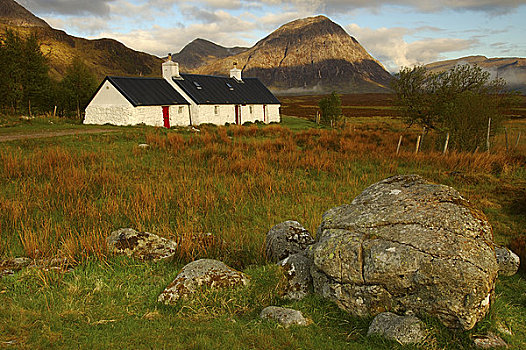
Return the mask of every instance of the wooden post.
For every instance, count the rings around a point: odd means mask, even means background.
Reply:
[[[396,154],[397,156],[399,153],[400,147],[402,142],[403,136],[404,135],[400,135],[400,136],[397,147]]]
[[[315,121],[316,119],[316,124],[319,125],[320,123],[320,114],[318,110],[316,113],[316,117]]]
[[[519,147],[518,146],[521,134],[521,133],[519,130],[517,137],[515,145],[515,148]]]
[[[491,118],[490,116],[488,120],[487,137],[486,142],[487,150],[488,154],[490,151],[490,138],[491,122]]]
[[[449,139],[450,135],[448,131],[446,138],[445,145],[444,144],[443,154],[445,155],[447,152]]]
[[[31,104],[29,99],[28,101],[28,114],[30,118],[31,116]]]
[[[53,116],[55,119],[57,107],[56,105],[54,107]]]
[[[505,135],[505,137],[506,151],[510,150],[509,149],[508,136],[507,129],[508,128],[504,127]]]
[[[416,143],[415,153],[416,155],[419,151],[420,145],[421,135],[418,135]]]

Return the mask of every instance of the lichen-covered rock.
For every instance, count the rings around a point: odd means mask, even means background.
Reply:
[[[314,240],[309,232],[300,224],[296,221],[286,221],[271,228],[266,237],[265,245],[267,258],[271,261],[275,261],[276,262],[284,259],[290,255],[301,252],[306,249],[306,247],[314,243]]]
[[[300,311],[288,308],[284,308],[275,306],[268,306],[261,311],[260,317],[263,319],[272,320],[277,322],[283,326],[286,327],[293,325],[297,325],[306,326],[308,322]]]
[[[125,255],[137,258],[143,260],[158,260],[167,259],[173,257],[176,252],[177,244],[176,242],[147,232],[139,232],[130,228],[122,228],[115,231],[106,239],[109,251],[121,255]]]
[[[377,315],[373,320],[368,331],[368,335],[374,334],[378,334],[390,339],[394,340],[404,345],[414,343],[418,343],[424,340],[426,335],[424,324],[417,318],[413,316],[399,316],[393,313],[388,312],[384,312]]]
[[[312,247],[314,264],[311,271],[315,292],[332,299],[342,308],[356,315],[375,315],[384,311],[426,313],[436,316],[448,327],[470,329],[486,314],[493,296],[498,267],[493,246],[492,229],[482,212],[475,209],[454,188],[430,183],[415,174],[388,178],[367,188],[350,204],[331,209],[325,213],[317,234],[317,242]]]
[[[502,247],[496,246],[495,249],[496,259],[499,266],[499,274],[506,276],[511,276],[515,274],[518,270],[520,265],[520,260],[519,256],[506,247]]]
[[[504,340],[498,336],[491,332],[490,331],[487,335],[483,336],[476,336],[473,340],[476,347],[477,348],[486,349],[503,348],[507,348],[508,346]]]
[[[157,300],[166,304],[175,304],[181,298],[194,293],[201,287],[218,288],[230,288],[238,286],[246,286],[249,281],[248,277],[242,273],[229,267],[220,261],[209,259],[202,259],[186,264],[174,280],[160,295]]]
[[[284,291],[284,296],[289,299],[300,300],[312,292],[312,279],[310,271],[312,266],[312,259],[308,257],[305,252],[301,252],[289,256],[278,263],[282,268],[287,279],[287,284]]]

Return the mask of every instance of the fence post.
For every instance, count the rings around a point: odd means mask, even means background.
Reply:
[[[519,147],[518,146],[521,134],[521,133],[519,130],[517,137],[515,145],[515,148]]]
[[[418,135],[416,143],[415,153],[416,155],[419,151],[421,136],[422,135]]]
[[[490,138],[491,122],[491,118],[490,116],[488,120],[487,137],[486,142],[487,150],[488,154],[490,151]]]
[[[443,154],[445,155],[447,152],[449,139],[450,135],[448,131],[446,138],[445,145],[444,144]]]
[[[399,153],[400,148],[402,141],[403,135],[400,135],[400,136],[397,147],[396,154],[397,156]]]
[[[505,138],[506,150],[507,151],[509,150],[508,135],[507,129],[508,128],[504,127],[505,134]]]

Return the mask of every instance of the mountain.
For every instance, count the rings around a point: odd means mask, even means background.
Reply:
[[[373,92],[384,91],[388,88],[391,76],[378,61],[368,54],[364,48],[340,26],[323,16],[318,16],[301,19],[285,24],[244,52],[225,58],[212,61],[196,69],[195,72],[203,74],[219,74],[223,75],[231,69],[234,62],[242,69],[244,76],[258,77],[261,81],[275,91],[282,93],[321,93],[335,90],[341,92]]]
[[[172,59],[180,64],[182,70],[190,71],[199,67],[211,61],[228,57],[239,54],[248,50],[248,48],[239,47],[227,48],[216,44],[210,41],[198,38],[188,44],[178,53],[173,55]]]
[[[5,29],[12,30],[23,36],[35,34],[41,43],[41,50],[49,59],[51,76],[57,79],[61,78],[75,56],[81,57],[91,70],[101,79],[107,75],[135,76],[140,75],[151,76],[160,74],[162,60],[155,56],[133,50],[113,39],[105,39],[89,40],[68,35],[63,31],[51,28],[45,21],[35,16],[13,0],[0,0],[0,21]],[[0,40],[4,32],[3,29],[0,33]]]
[[[461,58],[431,63],[425,66],[430,71],[435,73],[450,69],[457,65],[467,64],[476,65],[490,72],[492,78],[503,78],[511,89],[521,91],[523,94],[526,93],[526,58],[509,57],[505,58],[488,58],[484,56],[469,56]]]
[[[12,0],[0,0],[0,23],[1,23],[13,26],[26,27],[44,27],[49,28],[49,25],[43,20],[37,17],[16,2]]]

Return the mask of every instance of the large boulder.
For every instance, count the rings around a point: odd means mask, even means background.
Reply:
[[[331,209],[323,215],[323,220],[318,230],[316,244],[311,247],[314,261],[312,271],[314,288],[317,293],[336,301],[341,308],[359,316],[374,315],[385,311],[423,313],[435,315],[447,326],[453,328],[471,329],[488,311],[493,294],[499,267],[496,261],[491,227],[482,212],[475,209],[454,188],[430,183],[415,174],[388,178],[367,188],[350,204]]]
[[[238,286],[244,286],[248,284],[249,280],[246,275],[229,267],[222,262],[217,260],[207,259],[200,259],[186,265],[176,277],[174,281],[159,295],[158,301],[167,304],[174,304],[181,298],[194,293],[203,287],[214,288],[230,288]]]
[[[131,228],[121,228],[111,233],[109,237],[106,240],[109,251],[119,255],[125,255],[137,258],[143,260],[161,260],[171,258],[176,254],[177,242],[146,232],[139,232]]]
[[[368,330],[368,335],[376,334],[384,336],[386,338],[397,341],[401,344],[421,343],[425,338],[425,327],[422,321],[414,316],[399,316],[393,313],[385,312],[377,315],[373,320]]]
[[[272,227],[267,234],[265,244],[267,258],[271,261],[277,262],[284,259],[290,255],[298,253],[306,249],[310,245],[314,243],[314,240],[311,235],[301,224],[296,221],[286,221]]]

